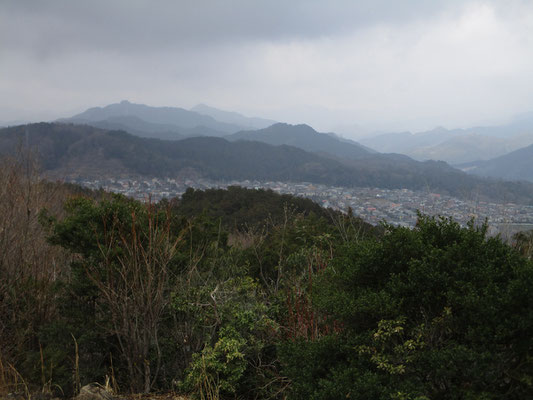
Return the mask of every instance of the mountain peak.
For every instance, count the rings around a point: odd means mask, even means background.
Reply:
[[[132,103],[127,100],[123,100],[119,103],[115,103],[102,107],[89,108],[87,111],[64,120],[72,122],[101,122],[112,118],[130,116],[134,116],[148,123],[162,125],[173,125],[175,130],[192,129],[203,127],[209,128],[211,130],[227,133],[234,133],[246,126],[231,123],[221,122],[210,116],[176,107],[154,107],[142,104]]]
[[[318,132],[310,126],[305,124],[292,125],[285,123],[277,123],[263,129],[252,131],[242,131],[226,137],[230,140],[239,140],[258,141],[274,145],[287,145],[297,147],[303,150],[318,153],[327,153],[336,157],[355,159],[368,156],[372,152],[355,142],[346,142],[328,134]]]
[[[305,132],[318,133],[315,129],[310,126],[306,124],[296,124],[296,125],[285,123],[279,122],[281,123],[276,123],[265,129],[289,129],[294,131]]]

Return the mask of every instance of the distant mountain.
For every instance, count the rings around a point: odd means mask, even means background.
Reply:
[[[465,134],[460,136],[456,136],[437,145],[430,147],[422,147],[409,150],[404,153],[417,160],[425,160],[429,159],[442,160],[454,165],[481,160],[487,160],[498,157],[528,145],[533,144],[533,130],[529,133],[517,135],[504,138],[495,136],[482,135],[474,133]]]
[[[442,160],[454,165],[472,161],[473,160],[481,160],[493,158],[511,151],[515,149],[508,140],[502,138],[472,134],[468,134],[455,136],[437,145],[428,147],[421,147],[409,150],[405,153],[416,160],[425,160],[429,159],[438,160]]]
[[[90,177],[97,178],[127,176],[162,177],[204,177],[216,180],[241,180],[250,179],[321,183],[334,186],[348,186],[394,188],[406,188],[453,195],[457,197],[512,201],[529,204],[533,198],[533,184],[497,181],[475,177],[457,170],[442,162],[417,162],[405,156],[395,155],[388,157],[379,154],[351,160],[349,165],[287,145],[275,146],[254,141],[239,141],[231,142],[221,138],[199,137],[169,141],[136,137],[122,131],[109,131],[85,125],[50,123],[40,123],[0,129],[0,154],[15,154],[21,144],[37,151],[43,169],[48,176],[54,178],[77,177]]]
[[[486,161],[482,161],[464,164],[459,167],[469,173],[481,176],[491,177],[516,180],[525,180],[533,182],[533,145],[530,145],[499,157]]]
[[[262,142],[277,146],[282,145],[290,145],[310,152],[323,154],[325,153],[342,158],[355,159],[368,156],[376,152],[353,141],[344,140],[330,134],[320,133],[316,131],[308,125],[293,125],[282,123],[277,123],[267,128],[253,131],[241,131],[226,137],[229,141],[245,140]]]
[[[330,136],[343,143],[345,143],[358,146],[363,148],[369,152],[370,153],[375,154],[379,153],[377,151],[369,147],[363,145],[354,140],[343,137],[334,132],[325,132],[323,133],[329,136]]]
[[[102,121],[88,122],[87,125],[109,130],[123,130],[134,135],[142,137],[169,140],[179,140],[187,137],[202,136],[222,137],[228,134],[213,129],[200,126],[192,128],[182,128],[172,125],[150,123],[134,116],[118,116],[112,117]]]
[[[217,121],[209,116],[186,110],[181,108],[167,107],[153,107],[141,104],[136,104],[124,101],[103,107],[94,107],[70,118],[61,119],[60,122],[83,123],[88,124],[107,120],[118,117],[136,117],[148,123],[163,125],[170,125],[180,129],[193,129],[202,127],[228,134],[243,130],[244,126]]]
[[[198,113],[209,116],[221,122],[242,126],[246,129],[261,129],[277,123],[277,121],[254,117],[247,117],[239,113],[226,111],[211,107],[204,104],[199,104],[190,110]]]
[[[414,134],[409,132],[383,134],[368,138],[360,139],[361,143],[382,152],[396,152],[404,154],[418,160],[442,160],[452,164],[458,164],[480,160],[487,160],[502,155],[533,143],[533,114],[526,114],[505,125],[490,127],[476,127],[465,129],[458,129],[448,130],[444,128],[437,128],[433,130]]]
[[[177,176],[204,177],[223,180],[250,179],[343,183],[349,183],[353,171],[339,163],[290,146],[274,146],[258,142],[242,141],[233,143],[221,138],[207,137],[197,137],[176,141],[167,141],[137,137],[122,131],[108,131],[85,125],[39,123],[4,129],[0,130],[0,154],[13,154],[20,145],[24,144],[37,151],[44,170],[52,177],[72,176],[101,177],[117,175],[166,176]]]
[[[359,142],[364,145],[372,148],[380,152],[387,153],[398,153],[407,154],[415,149],[429,147],[437,145],[455,136],[463,134],[465,132],[459,129],[455,130],[450,130],[440,127],[429,131],[414,133],[409,132],[387,133],[381,134],[371,137],[360,139]]]
[[[506,124],[495,126],[475,127],[466,129],[466,133],[476,133],[482,135],[503,138],[511,138],[522,135],[533,133],[533,112],[519,114],[513,120]]]
[[[132,116],[114,116],[101,121],[91,121],[86,124],[107,130],[123,130],[140,137],[165,139],[170,140],[174,140],[183,139],[184,137],[180,130],[183,130],[174,125],[150,123],[143,120],[135,116],[131,115]]]

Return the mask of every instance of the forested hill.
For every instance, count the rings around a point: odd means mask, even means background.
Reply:
[[[181,198],[172,200],[173,206],[179,214],[188,217],[194,217],[202,214],[220,220],[225,228],[244,232],[257,229],[267,225],[283,224],[286,219],[296,215],[302,215],[308,217],[320,218],[334,225],[338,224],[343,218],[340,212],[330,209],[325,209],[310,199],[298,197],[286,194],[279,194],[272,191],[263,189],[253,190],[236,186],[232,186],[225,189],[219,189],[197,190],[190,188],[185,192]],[[360,233],[373,234],[380,232],[380,227],[375,227],[355,217],[352,222],[357,224],[356,228]]]
[[[246,140],[257,141],[275,145],[289,145],[300,148],[306,151],[317,153],[327,153],[339,157],[351,159],[357,159],[365,157],[376,152],[355,142],[342,141],[335,137],[324,133],[319,133],[309,126],[304,124],[298,125],[293,125],[282,123],[277,123],[267,128],[251,131],[243,131],[227,136],[228,140]]]
[[[248,179],[322,183],[334,186],[351,186],[414,189],[442,193],[464,198],[473,198],[530,203],[533,198],[533,185],[529,183],[505,182],[470,176],[441,162],[417,162],[405,157],[395,157],[385,158],[380,155],[370,156],[362,160],[355,160],[349,165],[287,145],[277,146],[251,141],[230,142],[220,138],[198,137],[175,141],[140,138],[121,131],[109,131],[83,125],[40,123],[0,129],[0,153],[14,154],[19,147],[30,147],[38,153],[44,171],[50,176],[58,178],[79,176],[92,177],[136,175],[162,177],[204,177],[216,180],[243,180]]]
[[[465,164],[462,167],[470,173],[482,176],[488,176],[506,179],[516,179],[527,180],[533,183],[533,145],[530,145],[507,154],[487,161],[481,161]]]
[[[196,190],[189,187],[177,204],[180,214],[190,217],[204,213],[214,218],[220,218],[226,227],[235,227],[239,229],[245,226],[253,227],[255,225],[272,219],[272,223],[281,223],[284,218],[284,213],[295,213],[307,215],[312,213],[319,217],[330,219],[332,211],[326,209],[309,199],[277,194],[271,190],[252,190],[236,186],[232,186],[225,190],[221,189]]]

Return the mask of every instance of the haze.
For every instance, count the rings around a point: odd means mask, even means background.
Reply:
[[[84,2],[67,0],[36,1],[4,0],[0,6],[0,122],[50,120],[124,99],[156,106],[192,107],[198,103],[290,123],[304,122],[322,131],[334,130],[352,136],[371,130],[421,130],[441,126],[450,128],[502,123],[516,115],[533,110],[533,3],[525,1],[278,1],[171,1],[93,0]]]

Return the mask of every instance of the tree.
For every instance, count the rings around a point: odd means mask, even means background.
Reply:
[[[513,237],[513,244],[516,249],[527,258],[530,259],[533,257],[533,230],[522,232],[516,233]]]
[[[171,281],[171,265],[181,238],[172,231],[170,214],[162,212],[157,212],[152,204],[143,205],[120,196],[113,196],[110,201],[97,202],[83,198],[73,199],[67,206],[68,217],[55,223],[52,241],[80,255],[81,259],[77,268],[83,270],[83,279],[96,290],[98,312],[107,315],[108,325],[103,324],[110,333],[116,336],[122,355],[126,361],[131,389],[149,392],[158,375],[162,356],[159,343],[159,324],[170,299]]]
[[[362,398],[404,399],[527,398],[533,396],[533,361],[530,356],[533,346],[533,299],[531,295],[533,284],[533,265],[499,239],[486,237],[486,226],[476,227],[472,221],[465,229],[449,219],[420,217],[417,227],[413,230],[388,226],[386,235],[380,240],[367,240],[345,246],[331,262],[314,291],[314,303],[318,310],[343,328],[337,333],[323,336],[313,341],[296,341],[284,345],[285,372],[293,381],[292,398]]]
[[[72,192],[69,187],[43,182],[39,174],[39,167],[34,154],[26,149],[20,148],[13,157],[0,157],[0,363],[6,368],[11,368],[28,379],[47,380],[51,367],[45,350],[41,359],[41,353],[39,332],[58,316],[56,285],[68,276],[67,264],[70,257],[66,252],[47,243],[45,231],[39,222],[40,210],[44,208],[60,213],[63,199]],[[60,368],[56,363],[55,373],[61,374]],[[18,390],[15,386],[7,390]],[[45,363],[47,372],[43,373]]]

